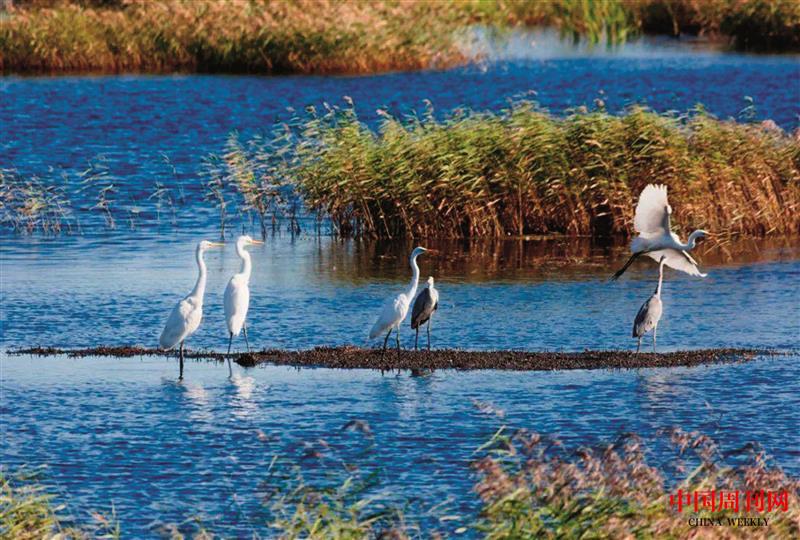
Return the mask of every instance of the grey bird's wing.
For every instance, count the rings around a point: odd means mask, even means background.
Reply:
[[[656,314],[657,308],[656,304],[659,300],[654,295],[647,299],[647,301],[639,308],[639,312],[633,322],[633,328],[632,337],[641,337],[651,330],[652,330],[655,325]],[[658,317],[662,314],[658,313]]]
[[[430,290],[426,288],[419,293],[414,302],[411,319],[411,328],[414,329],[427,322],[431,315],[437,307],[438,302],[434,302],[430,294]]]

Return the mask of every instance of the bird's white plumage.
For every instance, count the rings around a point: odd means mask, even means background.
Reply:
[[[228,331],[235,336],[239,335],[244,324],[249,306],[249,285],[246,279],[238,273],[232,277],[227,286],[224,295],[224,305],[225,315]]]
[[[694,248],[696,239],[706,235],[705,231],[699,230],[692,233],[685,245],[676,234],[672,232],[670,228],[672,210],[668,202],[667,186],[650,184],[643,189],[636,208],[634,220],[634,229],[640,234],[631,242],[631,251],[635,254],[646,254],[656,261],[660,261],[662,256],[666,257],[665,265],[693,276],[704,277],[708,274],[701,273],[695,261],[688,255],[688,251]]]
[[[383,305],[379,316],[373,326],[369,334],[369,338],[373,339],[387,332],[391,329],[397,329],[407,315],[409,308],[409,300],[406,294],[400,294],[387,300]]]
[[[204,252],[209,248],[222,246],[222,244],[202,240],[197,246],[195,255],[198,268],[198,277],[194,288],[191,293],[178,302],[172,310],[159,339],[160,348],[170,349],[178,345],[195,332],[201,324],[203,312],[203,301],[206,283],[206,267],[203,258]]]
[[[202,320],[202,302],[198,303],[194,298],[188,296],[175,305],[166,323],[159,340],[160,347],[164,349],[170,349],[179,344],[196,331],[199,327]]]
[[[642,191],[635,211],[634,224],[635,231],[646,237],[664,235],[670,231],[670,215],[672,211],[668,203],[667,192],[667,187],[663,185],[656,185],[650,184]]]
[[[387,333],[393,329],[399,332],[399,328],[408,313],[411,300],[415,297],[418,285],[419,277],[419,268],[416,262],[417,257],[428,250],[421,247],[416,247],[412,252],[409,261],[412,271],[411,285],[407,293],[402,293],[388,299],[383,305],[380,313],[369,333],[369,339],[373,339],[384,333]]]
[[[241,270],[230,279],[224,294],[224,308],[227,327],[229,335],[238,336],[244,326],[249,306],[250,293],[249,288],[249,282],[252,268],[251,257],[245,248],[250,245],[257,244],[263,244],[263,242],[254,240],[249,236],[243,235],[237,239],[236,250],[242,262]]]

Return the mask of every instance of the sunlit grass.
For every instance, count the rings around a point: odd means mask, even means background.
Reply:
[[[358,120],[354,107],[310,113],[296,122],[295,161],[287,162],[285,175],[297,185],[308,206],[329,216],[343,235],[447,237],[499,236],[539,233],[601,236],[630,235],[636,199],[645,185],[652,182],[668,184],[677,229],[702,228],[727,235],[797,234],[800,225],[800,141],[772,126],[720,121],[699,110],[683,116],[661,115],[637,106],[617,117],[600,108],[591,112],[582,107],[560,118],[552,115],[526,100],[498,113],[461,111],[439,121],[430,110],[418,117],[402,119],[385,114],[377,132]]]
[[[12,8],[0,15],[0,69],[15,71],[175,71],[289,73],[360,73],[453,66],[472,60],[464,45],[470,25],[483,25],[502,31],[516,27],[555,27],[565,36],[584,37],[590,42],[620,43],[641,32],[678,35],[699,33],[713,37],[724,37],[740,48],[760,50],[800,50],[800,4],[792,0],[446,0],[379,0],[373,1],[297,0],[281,2],[262,0],[178,0],[107,2],[99,0],[41,0],[28,3],[4,3]]]
[[[722,518],[724,525],[713,528],[713,538],[796,538],[800,532],[800,507],[796,504],[800,493],[800,481],[788,476],[772,464],[763,451],[754,446],[738,453],[747,457],[736,464],[729,463],[715,442],[707,436],[672,429],[669,434],[680,455],[674,466],[675,481],[667,480],[663,470],[649,463],[647,446],[637,436],[626,435],[602,448],[567,450],[558,442],[534,433],[501,431],[484,447],[488,455],[475,465],[482,478],[476,488],[483,502],[478,528],[490,539],[533,538],[689,538],[699,532],[689,521],[689,517]],[[678,488],[684,493],[715,491],[717,497],[720,490],[730,493],[787,493],[790,502],[787,510],[777,508],[746,512],[743,500],[738,511],[704,509],[696,513],[692,505],[679,512],[670,502],[670,495],[676,496]],[[727,520],[746,516],[768,518],[768,527],[741,527],[729,525]]]

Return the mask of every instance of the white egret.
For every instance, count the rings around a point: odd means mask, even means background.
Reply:
[[[198,277],[194,288],[187,296],[175,305],[166,323],[159,340],[160,348],[169,350],[179,344],[180,371],[179,380],[183,379],[184,349],[184,341],[197,330],[201,323],[202,319],[203,300],[206,286],[207,272],[203,257],[206,250],[215,247],[221,247],[225,244],[203,240],[198,243],[195,256],[199,271]]]
[[[251,257],[245,248],[250,245],[262,245],[263,241],[258,241],[245,234],[237,238],[236,251],[242,262],[241,270],[230,279],[224,293],[224,304],[225,316],[229,337],[228,354],[230,354],[233,337],[239,335],[243,330],[248,353],[250,350],[246,327],[246,318],[249,305],[249,283],[252,267]],[[230,362],[228,357],[229,373],[232,374]]]
[[[653,332],[653,352],[656,352],[657,327],[662,315],[663,307],[661,296],[661,292],[663,276],[663,269],[667,259],[662,256],[659,265],[659,278],[657,286],[653,295],[642,305],[635,318],[631,337],[638,338],[637,349],[637,353],[639,352],[643,335],[652,330]]]
[[[412,271],[411,284],[408,293],[402,293],[388,299],[384,304],[380,314],[372,328],[369,334],[369,339],[373,339],[387,331],[382,350],[385,351],[391,331],[394,329],[396,333],[396,340],[398,352],[400,348],[399,329],[408,312],[410,303],[416,294],[419,278],[419,268],[416,261],[418,256],[430,250],[420,247],[416,247],[412,252],[410,259],[410,264]]]
[[[633,254],[622,268],[613,275],[612,280],[617,280],[640,255],[647,255],[659,263],[662,257],[666,258],[665,264],[670,267],[694,276],[704,277],[708,275],[699,271],[696,261],[687,253],[695,247],[697,239],[710,235],[705,230],[695,230],[689,237],[687,243],[682,243],[679,237],[671,231],[670,218],[672,211],[667,199],[667,187],[663,185],[654,185],[650,184],[643,189],[636,208],[634,220],[634,229],[640,234],[631,242],[631,250]]]
[[[415,350],[418,350],[418,341],[419,329],[421,325],[427,323],[428,350],[431,350],[431,319],[433,314],[438,308],[438,292],[434,286],[434,277],[429,277],[427,281],[427,287],[418,294],[413,304],[411,320],[411,328],[416,330],[415,345]]]

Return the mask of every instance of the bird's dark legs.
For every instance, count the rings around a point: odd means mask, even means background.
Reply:
[[[418,325],[416,329],[415,346],[415,351],[418,350],[418,343],[419,331],[419,327]]]
[[[231,350],[233,335],[233,334],[231,331],[229,334],[229,344],[227,353],[230,354]]]
[[[641,341],[642,340],[641,335],[638,339],[637,346],[637,351],[636,349],[637,355],[640,351]]]
[[[654,327],[653,336],[653,352],[656,353],[656,346],[657,330],[657,326]]]
[[[644,254],[644,252],[636,253],[631,256],[622,268],[615,273],[611,278],[611,281],[616,281],[627,269],[639,256]]]
[[[388,340],[391,334],[392,330],[390,327],[389,332],[388,332],[384,341],[383,350],[383,352],[385,352],[387,348]]]
[[[395,330],[396,340],[396,344],[398,352],[400,351],[400,346],[399,329],[400,327],[399,324]]]
[[[184,343],[185,342],[181,341],[179,349],[179,380],[183,380],[184,358]]]
[[[251,351],[249,345],[247,333],[246,323],[244,323],[243,328],[244,338],[245,340],[248,353],[252,352]]]
[[[432,350],[431,349],[431,319],[429,319],[427,326],[428,347],[428,351]]]

